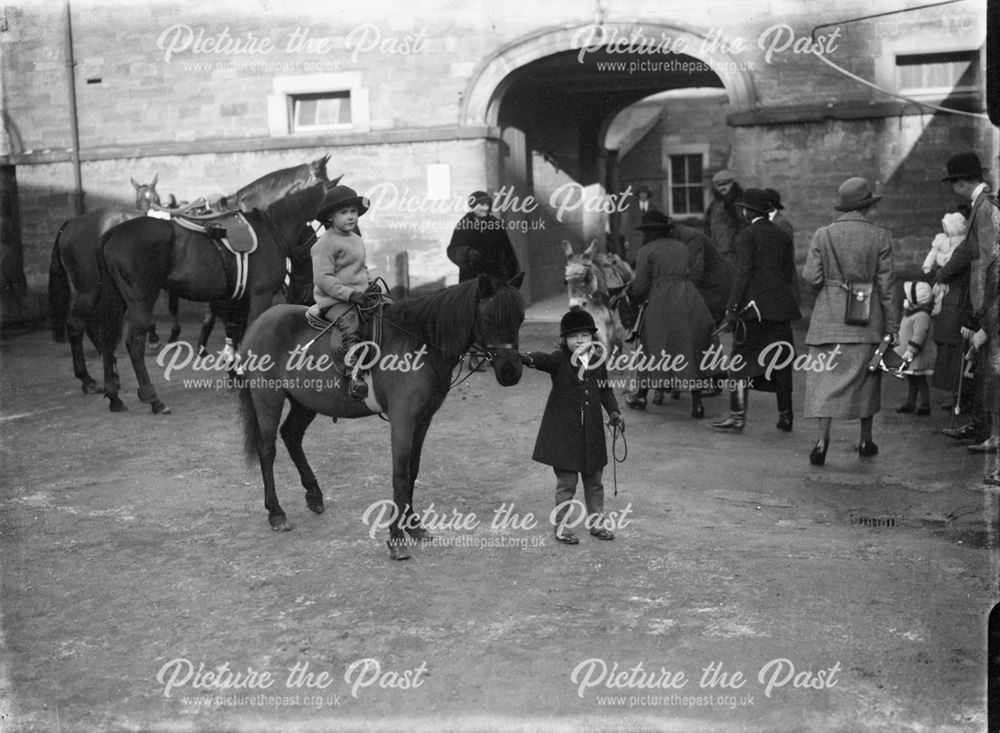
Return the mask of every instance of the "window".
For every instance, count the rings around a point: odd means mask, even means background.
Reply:
[[[290,96],[291,112],[291,132],[318,131],[348,127],[352,126],[351,94],[348,90],[343,91],[303,94]]]
[[[947,96],[953,94],[977,94],[981,86],[979,55],[978,51],[953,51],[943,52],[896,55],[897,88],[901,94],[916,96]]]
[[[700,215],[705,213],[705,193],[703,185],[703,156],[700,152],[695,154],[669,154],[669,185],[670,193],[669,206],[671,215]]]
[[[361,71],[352,71],[326,74],[309,74],[298,76],[275,76],[272,81],[273,91],[267,98],[269,131],[271,136],[345,134],[370,131],[369,91],[362,84]]]

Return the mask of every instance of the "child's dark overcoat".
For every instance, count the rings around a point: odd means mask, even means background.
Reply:
[[[609,413],[620,411],[612,389],[607,383],[607,369],[603,364],[586,372],[584,380],[578,378],[579,367],[571,364],[571,354],[564,349],[552,353],[534,352],[530,354],[534,367],[551,375],[552,387],[543,416],[532,457],[535,461],[564,470],[590,474],[607,465],[607,456],[602,405]]]

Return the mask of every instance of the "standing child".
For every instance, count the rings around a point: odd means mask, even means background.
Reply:
[[[369,209],[369,201],[347,186],[337,185],[330,190],[316,217],[328,229],[311,248],[313,269],[315,305],[309,311],[334,323],[333,329],[339,332],[341,349],[344,355],[353,346],[360,342],[360,322],[359,308],[367,305],[371,296],[365,295],[370,283],[366,263],[366,252],[364,243],[357,231],[358,218]],[[362,377],[345,364],[345,379],[350,379],[350,395],[356,399],[366,399],[367,387]],[[336,345],[336,334],[331,334],[331,343]]]
[[[593,367],[588,363],[596,360],[596,355],[590,351],[597,329],[592,316],[584,310],[572,310],[562,318],[560,327],[561,349],[552,353],[534,352],[522,355],[523,364],[551,374],[552,387],[544,412],[532,458],[536,461],[553,467],[556,477],[556,494],[555,538],[562,543],[578,544],[579,540],[572,532],[562,526],[575,493],[579,474],[582,478],[590,535],[602,540],[614,540],[614,534],[605,526],[602,475],[607,456],[601,406],[607,411],[612,425],[620,424],[619,408],[612,389],[607,382],[607,370],[602,361]]]
[[[899,343],[894,349],[908,364],[903,372],[906,376],[908,384],[908,396],[906,402],[897,409],[897,413],[914,413],[918,415],[930,415],[929,388],[928,376],[933,374],[936,355],[936,346],[932,336],[932,324],[930,312],[933,306],[932,288],[928,283],[908,281],[904,285],[904,315],[901,321],[898,338]]]

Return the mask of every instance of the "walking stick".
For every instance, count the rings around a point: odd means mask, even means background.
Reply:
[[[963,385],[966,368],[966,359],[968,355],[965,346],[968,340],[963,337],[962,341],[961,356],[959,364],[959,378],[957,391],[952,409],[949,428],[954,430],[956,417],[960,414],[961,410],[962,389]]]

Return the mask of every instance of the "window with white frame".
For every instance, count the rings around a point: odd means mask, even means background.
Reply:
[[[910,96],[934,96],[941,97],[958,94],[965,95],[973,95],[979,93],[982,85],[980,67],[979,52],[975,50],[896,54],[896,80],[898,93]]]
[[[268,97],[268,122],[270,134],[276,136],[295,134],[313,134],[329,132],[366,132],[370,130],[370,122],[368,90],[361,85],[361,72],[354,71],[326,74],[317,74],[297,76],[278,76],[273,79],[273,92]]]
[[[349,128],[352,127],[351,94],[349,90],[312,93],[290,95],[289,99],[291,119],[291,132],[307,132]]]
[[[706,211],[704,177],[705,160],[707,153],[707,146],[687,146],[683,148],[673,148],[666,151],[668,179],[668,197],[667,204],[670,216],[702,216]]]

